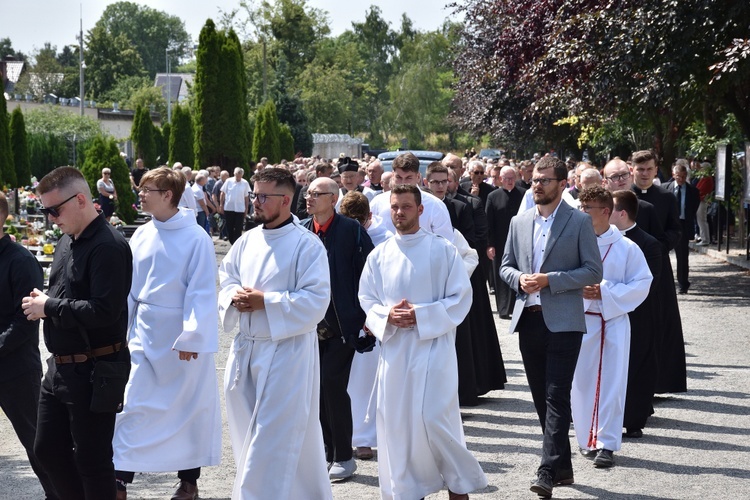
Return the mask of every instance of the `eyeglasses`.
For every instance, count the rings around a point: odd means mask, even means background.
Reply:
[[[153,189],[146,187],[141,187],[143,188],[139,188],[138,192],[143,194],[147,194],[151,192],[165,192],[169,190],[161,189]]]
[[[550,178],[534,178],[531,180],[532,184],[540,184],[545,187],[548,186],[551,182],[564,180],[566,179]]]
[[[60,207],[77,196],[80,193],[76,193],[60,203],[56,205],[50,207],[40,208],[41,212],[46,215],[50,215],[56,218],[60,216],[60,212],[59,211]]]
[[[476,171],[472,172],[472,175],[485,175],[485,172],[483,171]]]
[[[329,192],[310,192],[308,191],[304,196],[305,199],[311,199],[309,198],[317,199],[322,196],[325,195],[333,195],[333,193]]]
[[[427,184],[440,186],[444,185],[447,185],[449,181],[447,179],[445,180],[429,180]]]
[[[606,179],[612,182],[622,181],[627,179],[631,177],[631,175],[628,171],[628,173],[616,174],[614,174],[608,177],[606,177]]]
[[[578,208],[582,211],[588,213],[590,210],[595,209],[604,209],[608,207],[599,206],[595,206],[583,205],[583,204]]]
[[[282,194],[270,194],[260,193],[256,194],[254,193],[250,193],[249,196],[250,201],[253,202],[257,199],[260,205],[267,203],[269,197],[283,197],[287,195]]]

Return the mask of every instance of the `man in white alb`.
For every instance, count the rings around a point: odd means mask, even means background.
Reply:
[[[316,327],[323,318],[330,301],[330,276],[326,249],[318,236],[294,221],[290,209],[295,190],[295,182],[291,173],[283,169],[265,169],[253,177],[254,191],[252,195],[255,221],[262,224],[245,233],[231,248],[220,266],[219,315],[224,330],[230,332],[239,324],[239,331],[233,343],[227,363],[224,380],[228,422],[237,470],[232,499],[331,499],[332,494],[327,468],[319,416],[320,392],[320,367]]]
[[[134,472],[158,472],[177,471],[181,482],[172,500],[192,500],[198,497],[197,481],[202,466],[218,465],[221,457],[221,419],[214,353],[218,350],[218,317],[216,309],[216,260],[212,239],[196,224],[194,212],[177,206],[185,186],[183,174],[167,167],[150,170],[143,175],[139,187],[142,210],[152,215],[152,221],[138,228],[130,240],[133,257],[133,280],[128,300],[129,312],[128,346],[131,352],[131,369],[122,413],[117,415],[113,445],[119,500],[127,499],[125,484],[133,482]]]
[[[579,448],[594,458],[594,466],[604,468],[614,466],[613,452],[620,450],[627,385],[631,327],[628,314],[641,304],[648,295],[652,279],[645,257],[638,245],[622,235],[609,221],[614,205],[612,195],[601,186],[585,187],[579,194],[580,209],[591,217],[602,261],[603,277],[601,283],[584,287],[583,292],[587,334],[583,338],[573,380],[571,395],[572,417]]]
[[[376,418],[380,490],[382,499],[418,499],[447,487],[451,499],[468,499],[468,492],[487,486],[487,480],[477,461],[466,448],[458,402],[458,379],[454,331],[469,311],[472,298],[469,277],[456,248],[445,239],[419,228],[419,219],[423,212],[420,189],[411,185],[398,185],[389,193],[392,221],[398,234],[375,248],[368,258],[360,280],[359,297],[363,310],[367,311],[366,327],[381,341],[381,357],[378,374]]]

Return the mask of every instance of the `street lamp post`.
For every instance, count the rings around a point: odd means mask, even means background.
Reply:
[[[81,14],[80,24],[79,41],[79,93],[80,99],[79,101],[80,115],[84,117],[84,70],[85,66],[83,58],[83,41],[82,18]]]
[[[165,50],[166,63],[167,77],[167,122],[171,124],[171,64],[169,58],[169,46]]]

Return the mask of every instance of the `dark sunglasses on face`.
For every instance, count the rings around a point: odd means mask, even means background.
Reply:
[[[59,210],[61,206],[76,197],[78,193],[76,193],[60,203],[56,205],[50,207],[40,208],[41,212],[46,215],[50,215],[56,218],[60,216]]]

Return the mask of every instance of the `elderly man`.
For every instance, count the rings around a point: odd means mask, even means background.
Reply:
[[[115,423],[115,407],[106,412],[92,412],[92,378],[96,362],[124,363],[129,366],[130,357],[126,342],[128,319],[127,300],[132,278],[132,253],[126,241],[97,211],[92,201],[90,188],[80,171],[72,167],[59,167],[42,178],[37,187],[45,215],[65,233],[56,247],[47,294],[36,288],[22,300],[24,313],[31,322],[44,318],[43,324],[45,345],[51,354],[41,389],[34,452],[60,498],[94,500],[116,498],[112,442]]]
[[[519,345],[531,393],[544,435],[541,462],[530,490],[549,499],[555,484],[570,484],[574,481],[568,433],[571,418],[570,395],[572,381],[586,323],[581,295],[584,287],[600,283],[602,278],[601,258],[590,218],[561,200],[566,184],[567,169],[563,161],[551,156],[546,156],[536,163],[532,180],[535,208],[521,213],[512,219],[501,267],[500,276],[517,294],[509,332],[519,332]]]
[[[596,170],[592,165],[586,162],[581,162],[574,168],[574,185],[569,188],[568,190],[571,195],[574,199],[578,199],[578,195],[585,187],[584,182],[583,173],[588,170]],[[590,181],[591,177],[586,178]],[[600,181],[601,184],[601,178]]]
[[[473,196],[480,198],[482,200],[483,206],[486,206],[488,196],[495,188],[484,181],[486,177],[485,166],[481,161],[473,160],[467,166],[470,178],[460,182],[462,188],[469,192]]]
[[[373,249],[372,241],[363,227],[356,221],[338,214],[333,210],[338,201],[338,190],[335,182],[328,178],[319,178],[312,182],[307,193],[307,211],[312,216],[301,224],[318,235],[326,247],[331,275],[331,300],[323,320],[318,327],[321,374],[321,406],[320,417],[326,451],[327,462],[331,464],[328,476],[334,480],[345,479],[353,475],[357,467],[352,455],[352,438],[353,430],[351,404],[347,389],[355,349],[359,347],[359,333],[364,324],[365,315],[356,299],[359,279],[367,256]]]
[[[207,223],[207,219],[210,214],[209,203],[205,194],[204,189],[207,183],[207,176],[199,171],[195,178],[195,182],[190,189],[195,199],[196,205],[196,216],[197,224],[205,230],[210,233]]]
[[[694,236],[694,230],[697,212],[700,201],[700,194],[697,188],[687,181],[688,169],[686,165],[679,160],[672,168],[672,174],[673,180],[665,185],[664,189],[675,194],[677,200],[679,212],[678,214],[681,231],[680,238],[675,246],[675,251],[677,266],[677,279],[679,287],[679,293],[683,294],[687,293],[690,286],[689,277],[689,242]]]
[[[260,224],[239,238],[220,265],[219,316],[225,332],[240,326],[228,359],[224,381],[229,429],[237,468],[233,498],[240,499],[270,498],[284,500],[303,498],[332,499],[332,492],[324,458],[325,454],[319,418],[320,390],[320,368],[316,327],[323,318],[330,301],[330,273],[325,248],[318,237],[297,223],[291,213],[291,200],[294,194],[295,184],[292,174],[282,169],[266,169],[253,177],[254,220]]]
[[[382,166],[379,160],[375,159],[366,168],[367,175],[369,183],[362,191],[365,196],[371,201],[378,194],[382,193],[384,189],[381,183],[383,172]]]
[[[495,279],[495,296],[498,315],[503,319],[509,319],[515,302],[515,293],[504,281],[499,279],[500,262],[507,238],[511,220],[516,214],[523,198],[523,193],[516,185],[517,176],[515,170],[507,165],[499,170],[500,187],[488,195],[486,207],[488,234],[487,256],[492,262],[492,274]]]
[[[477,461],[466,448],[458,404],[455,329],[470,309],[469,279],[463,263],[455,247],[444,239],[420,228],[421,193],[416,185],[394,186],[389,195],[392,222],[398,234],[377,247],[369,256],[360,281],[359,299],[363,310],[367,311],[367,327],[381,342],[381,358],[377,389],[377,429],[379,457],[378,463],[381,497],[385,499],[422,498],[447,486],[450,499],[468,499],[468,492],[487,486],[487,481]]]
[[[250,187],[248,182],[243,178],[244,172],[243,168],[238,167],[234,169],[234,177],[226,179],[221,188],[221,198],[219,208],[220,213],[223,213],[226,221],[227,233],[230,244],[233,244],[242,234],[245,217],[248,215]]]
[[[193,175],[192,169],[189,167],[181,167],[179,170],[175,165],[174,169],[180,171],[184,176],[186,183],[182,196],[178,203],[178,207],[184,207],[190,209],[197,217],[197,202],[194,194],[192,190],[192,185],[191,183]]]

